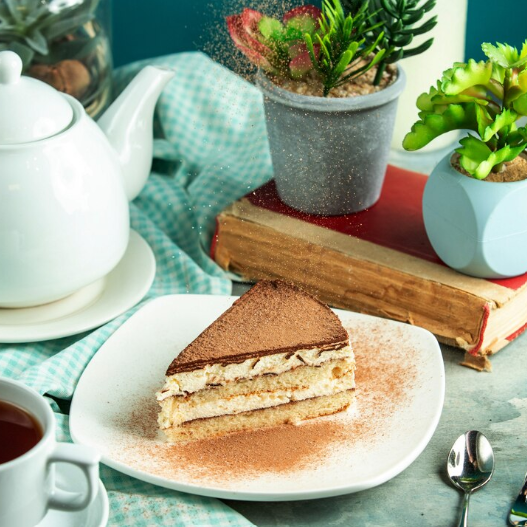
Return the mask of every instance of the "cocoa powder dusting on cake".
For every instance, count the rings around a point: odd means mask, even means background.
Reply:
[[[167,376],[195,369],[209,364],[218,363],[225,365],[242,362],[249,358],[256,358],[277,353],[286,353],[308,348],[330,346],[336,348],[346,345],[347,335],[335,313],[313,296],[291,284],[280,280],[264,281],[259,282],[243,295],[212,324],[208,327],[175,358],[166,372]]]
[[[123,439],[112,453],[112,457],[139,470],[143,470],[168,479],[187,480],[195,483],[221,480],[226,482],[268,474],[290,476],[302,470],[312,470],[324,465],[324,460],[332,458],[338,452],[347,456],[353,456],[355,445],[372,445],[397,418],[397,410],[407,403],[408,394],[416,381],[415,350],[405,342],[403,332],[390,331],[388,338],[382,329],[368,324],[358,324],[347,328],[351,335],[357,363],[356,380],[356,401],[347,412],[303,422],[299,425],[289,425],[234,434],[221,438],[191,442],[178,445],[168,445],[157,427],[157,414],[160,409],[152,396],[136,400],[129,414],[121,417],[117,427],[124,431]]]

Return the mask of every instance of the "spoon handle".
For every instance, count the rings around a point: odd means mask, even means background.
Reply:
[[[459,527],[468,527],[468,513],[469,507],[470,493],[465,491],[464,496],[462,510],[460,519],[459,523]]]

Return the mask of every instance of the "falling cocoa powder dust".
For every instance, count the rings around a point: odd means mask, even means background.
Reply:
[[[194,43],[197,48],[207,54],[215,61],[237,74],[250,81],[252,80],[257,68],[236,48],[227,30],[226,16],[240,13],[250,4],[245,0],[225,0],[221,2],[211,2],[205,8],[207,13],[201,13],[203,18],[211,21],[204,26],[198,41]],[[286,12],[294,7],[306,3],[299,0],[252,0],[249,7],[268,16],[279,18]]]
[[[158,430],[156,421],[158,409],[154,394],[133,404],[129,415],[122,417],[116,425],[125,432],[123,440],[113,447],[111,457],[135,469],[171,480],[191,480],[198,485],[213,481],[235,480],[264,474],[289,475],[320,466],[343,446],[348,452],[356,442],[367,440],[372,446],[382,438],[380,433],[390,421],[394,421],[398,409],[408,403],[408,394],[415,383],[417,376],[411,349],[406,344],[403,355],[397,331],[392,331],[388,339],[381,330],[362,324],[347,329],[351,334],[357,361],[356,384],[356,401],[346,413],[310,420],[297,426],[289,425],[236,434],[218,439],[197,441],[181,445],[167,445]]]

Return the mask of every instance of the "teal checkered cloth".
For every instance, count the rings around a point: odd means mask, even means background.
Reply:
[[[69,404],[79,379],[90,360],[110,335],[149,300],[157,296],[176,293],[231,294],[231,282],[208,255],[216,215],[228,204],[270,179],[272,170],[268,148],[261,96],[255,88],[200,53],[185,53],[132,64],[116,72],[116,91],[120,90],[147,63],[173,68],[177,74],[163,92],[156,110],[153,172],[141,194],[131,205],[131,225],[149,244],[155,253],[157,268],[154,284],[141,303],[102,327],[84,334],[51,341],[19,345],[0,345],[0,375],[20,380],[48,397],[55,412],[59,426],[59,441],[69,441],[68,412]],[[102,466],[101,477],[108,491],[110,503],[110,525],[129,526],[247,526],[251,523],[218,500],[175,492],[144,483]]]

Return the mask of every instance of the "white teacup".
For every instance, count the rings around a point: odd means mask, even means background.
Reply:
[[[36,419],[41,428],[43,435],[39,442],[32,448],[17,458],[0,464],[0,526],[19,527],[33,527],[40,522],[50,508],[66,511],[74,511],[84,509],[94,500],[98,489],[98,470],[99,454],[91,448],[80,445],[55,442],[55,418],[49,405],[44,398],[32,389],[19,382],[0,377],[0,401],[13,404],[23,409]],[[87,479],[87,490],[85,494],[69,492],[56,487],[54,481],[54,464],[58,462],[72,463],[81,469]]]

